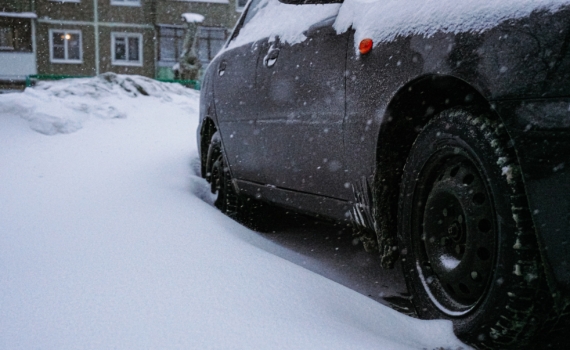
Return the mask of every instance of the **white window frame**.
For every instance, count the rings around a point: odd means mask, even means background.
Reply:
[[[241,7],[237,4],[239,4],[239,1],[237,0],[235,1],[236,11],[237,12],[243,12],[245,8],[246,8],[249,1],[250,0],[247,0],[245,5]]]
[[[125,66],[131,66],[142,67],[144,62],[143,57],[143,37],[142,33],[118,32],[111,32],[111,61],[112,65]],[[139,39],[139,61],[119,60],[115,60],[115,41],[117,37],[121,37],[126,39],[134,37]],[[126,50],[125,54],[128,59],[128,40],[126,40]]]
[[[141,0],[110,0],[110,4],[114,6],[123,6],[140,7],[141,5]]]
[[[81,30],[57,29],[49,29],[49,42],[50,58],[50,62],[54,63],[75,64],[79,64],[83,63],[83,55],[82,38],[82,34]],[[54,58],[53,41],[53,33],[75,34],[79,35],[79,53],[80,59],[73,59],[63,58],[65,59]],[[66,43],[65,50],[65,56],[68,57],[68,48]]]
[[[81,0],[48,0],[51,2],[57,2],[62,3],[66,2],[75,3],[80,3]]]
[[[185,40],[185,31],[186,27],[178,25],[163,25],[159,24],[158,35],[158,46],[157,44],[159,63],[162,62],[171,66],[173,64],[177,62],[180,55],[184,51],[183,44]],[[174,42],[174,46],[175,56],[173,60],[165,60],[162,54],[162,40],[164,40],[163,29],[171,30],[175,30],[175,34],[174,38],[176,38]],[[178,39],[182,40],[181,41],[182,45],[180,52],[178,52],[176,45],[178,43]],[[180,38],[175,35],[179,30],[182,34]]]

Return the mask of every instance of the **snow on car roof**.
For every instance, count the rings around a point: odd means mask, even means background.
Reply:
[[[304,41],[306,37],[303,33],[312,25],[337,14],[341,4],[309,5],[293,5],[281,3],[277,0],[262,0],[257,6],[257,13],[240,31],[239,35],[229,44],[228,48],[237,47],[249,43],[254,42],[267,37],[272,38],[278,35],[281,41],[293,44]]]
[[[261,0],[257,8],[257,13],[240,31],[239,35],[229,44],[228,48],[244,45],[267,37],[272,38],[279,36],[282,41],[292,44],[304,41],[306,37],[303,33],[312,25],[322,20],[338,14],[334,27],[339,34],[347,31],[352,27],[355,31],[355,46],[364,38],[371,38],[375,42],[388,42],[399,36],[419,34],[429,37],[438,32],[457,33],[474,31],[481,32],[494,27],[506,20],[526,17],[536,10],[557,11],[563,6],[570,4],[570,0],[414,0],[345,0],[343,4],[309,5],[294,5],[281,3],[277,0]]]
[[[570,4],[570,0],[422,0],[345,0],[341,7],[334,26],[338,33],[346,32],[351,26],[355,31],[355,43],[359,43],[363,38],[371,38],[375,42],[385,42],[390,41],[399,36],[406,36],[414,34],[419,34],[429,37],[438,32],[454,33],[469,32],[481,32],[494,27],[506,20],[526,17],[536,10],[545,10],[555,12],[565,5]]]

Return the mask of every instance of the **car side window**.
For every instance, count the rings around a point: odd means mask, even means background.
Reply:
[[[293,45],[301,42],[308,38],[303,34],[317,23],[338,14],[341,5],[337,3],[329,4],[309,4],[297,5],[284,2],[277,0],[251,0],[246,13],[240,19],[240,23],[236,28],[228,44],[228,48],[237,47],[269,38],[269,40],[279,37],[284,42]]]
[[[260,4],[263,0],[251,0],[246,6],[245,13],[242,14],[242,19],[238,23],[232,34],[227,42],[227,45],[238,36],[242,28],[256,15],[260,8]]]
[[[259,6],[262,0],[251,0],[251,2],[250,6],[249,6],[243,22],[242,25],[243,26],[249,22],[257,13],[261,7]]]

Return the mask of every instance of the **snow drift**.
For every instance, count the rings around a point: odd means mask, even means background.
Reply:
[[[178,84],[162,83],[146,77],[136,76],[119,75],[112,73],[106,73],[94,78],[85,78],[69,79],[58,81],[42,81],[32,88],[27,88],[23,94],[10,94],[0,95],[0,114],[17,115],[27,120],[32,129],[46,135],[75,132],[83,127],[86,122],[93,119],[105,119],[126,118],[128,110],[135,101],[136,97],[147,96],[163,102],[173,102],[180,98],[187,98],[194,95],[192,91]]]
[[[107,75],[101,77],[40,84],[23,92],[0,97],[0,349],[423,349],[466,349],[455,337],[450,321],[422,321],[405,316],[349,289],[267,252],[284,249],[231,220],[201,198],[211,201],[206,182],[195,174],[198,166],[195,132],[198,122],[198,92],[138,77]],[[49,138],[30,130],[29,125],[43,133],[69,133]]]

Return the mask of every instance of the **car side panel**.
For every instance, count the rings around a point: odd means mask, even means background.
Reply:
[[[259,114],[256,120],[259,146],[258,159],[263,178],[261,182],[290,190],[321,195],[346,200],[350,193],[345,186],[343,130],[345,87],[344,69],[346,62],[347,34],[340,35],[323,33],[314,35],[303,42],[293,45],[275,42],[267,45],[263,50],[262,57],[270,50],[280,50],[279,56],[273,66],[269,67],[262,60],[258,61],[257,75],[259,90]]]
[[[255,75],[256,65],[260,50],[258,43],[252,43],[235,48],[229,49],[220,54],[211,64],[214,92],[215,109],[220,133],[222,138],[227,159],[233,177],[242,178],[254,178],[258,173],[257,162],[255,158],[255,153],[258,148],[255,135],[255,127],[254,123],[257,110],[257,99]]]
[[[267,186],[244,180],[236,180],[236,183],[240,190],[240,192],[256,198],[263,198],[268,202],[276,204],[282,207],[292,209],[316,216],[319,216],[335,220],[339,222],[348,221],[349,217],[350,204],[347,201],[305,193],[297,191],[292,191],[271,186]]]

